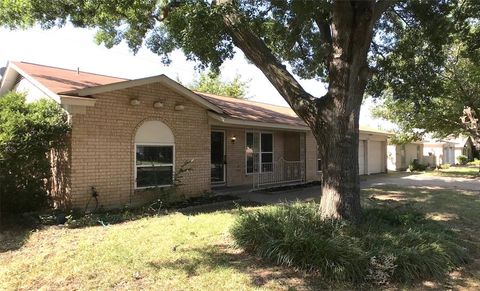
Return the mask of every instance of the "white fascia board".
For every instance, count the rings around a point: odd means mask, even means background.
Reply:
[[[14,64],[10,62],[8,67],[10,67],[16,71],[23,77],[35,86],[49,97],[56,101],[58,103],[62,102],[60,100],[60,96],[50,90],[42,84]]]
[[[104,85],[76,90],[65,92],[63,93],[71,95],[74,94],[80,96],[86,96],[124,89],[148,84],[159,82],[175,91],[180,94],[190,99],[194,102],[206,108],[221,114],[223,111],[218,107],[181,85],[164,75],[160,75],[156,76],[132,80],[123,81],[111,84]]]
[[[75,96],[61,95],[59,95],[60,97],[61,104],[68,105],[84,106],[88,107],[92,107],[95,105],[96,99],[92,98],[79,97]]]
[[[359,133],[362,134],[376,135],[389,137],[393,137],[394,135],[393,133],[383,132],[372,131],[359,129]]]
[[[293,125],[289,125],[276,123],[272,123],[252,121],[248,121],[237,119],[225,117],[219,115],[212,112],[208,112],[208,115],[214,119],[221,122],[222,124],[236,126],[253,127],[257,127],[277,129],[291,130],[302,131],[308,131],[311,129],[307,126]]]

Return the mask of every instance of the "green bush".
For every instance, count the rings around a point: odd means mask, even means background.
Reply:
[[[409,169],[411,172],[418,171],[424,171],[426,170],[428,166],[421,163],[420,163],[418,159],[415,159],[411,161],[409,165]]]
[[[458,163],[461,165],[466,165],[468,161],[468,158],[464,155],[459,155],[458,157],[457,155],[457,159],[456,157]]]
[[[25,212],[40,209],[48,205],[47,193],[45,186],[51,175],[51,169],[48,154],[50,149],[61,147],[64,142],[64,138],[69,129],[65,114],[61,108],[54,101],[44,100],[26,104],[25,96],[17,93],[8,93],[0,98],[0,203],[2,212]]]
[[[466,249],[459,245],[455,233],[444,228],[438,223],[428,220],[421,214],[409,209],[371,208],[365,210],[363,223],[356,225],[341,221],[321,219],[317,212],[319,205],[314,203],[297,203],[292,205],[273,206],[254,211],[241,211],[231,231],[237,245],[266,259],[282,265],[290,266],[316,272],[325,279],[337,282],[384,284],[391,282],[406,282],[429,278],[441,278],[454,268],[467,261]]]
[[[470,165],[475,166],[480,166],[480,159],[479,161],[476,157],[474,160],[474,161],[469,162],[466,164]]]
[[[440,167],[442,169],[449,169],[450,168],[450,164],[444,163],[446,164],[441,164]]]

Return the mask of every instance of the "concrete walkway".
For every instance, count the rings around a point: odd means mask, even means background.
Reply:
[[[431,176],[423,174],[399,173],[386,174],[374,175],[366,177],[362,177],[361,188],[365,188],[390,185],[402,187],[427,187],[433,189],[452,189],[457,190],[480,191],[480,179],[472,179],[456,177],[449,177]],[[309,186],[311,187],[300,188],[275,192],[265,192],[267,191],[252,192],[244,191],[235,193],[235,195],[240,197],[245,200],[269,204],[283,202],[290,202],[298,200],[307,201],[311,201],[319,198],[320,190],[320,186]]]
[[[434,189],[451,189],[475,191],[480,191],[480,178],[450,177],[434,176],[426,174],[396,173],[390,174],[378,175],[367,177],[366,181],[362,181],[361,186],[363,188],[386,185],[394,185],[402,187],[428,187]]]

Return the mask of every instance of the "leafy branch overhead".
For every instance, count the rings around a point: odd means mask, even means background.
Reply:
[[[457,40],[456,44],[447,49],[449,57],[443,69],[438,75],[439,82],[437,88],[438,94],[433,96],[423,103],[419,103],[415,98],[397,98],[392,94],[392,90],[388,90],[385,99],[380,101],[381,105],[374,109],[374,115],[391,121],[399,125],[402,132],[410,134],[416,133],[421,135],[425,133],[431,133],[436,137],[441,138],[449,136],[462,134],[471,136],[478,141],[480,137],[478,121],[480,114],[480,69],[474,55],[467,52],[467,46]]]
[[[188,86],[191,90],[196,91],[230,97],[240,99],[247,99],[246,95],[249,81],[242,81],[239,75],[236,75],[232,81],[223,81],[220,75],[212,72],[208,72],[204,73],[201,73],[197,79],[196,79],[190,84]]]

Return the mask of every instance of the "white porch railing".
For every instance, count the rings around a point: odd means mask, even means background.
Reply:
[[[257,189],[275,186],[284,184],[304,182],[305,180],[305,176],[304,163],[301,161],[287,161],[282,158],[279,160],[272,163],[263,163],[259,168],[260,172],[253,175],[253,189]]]

